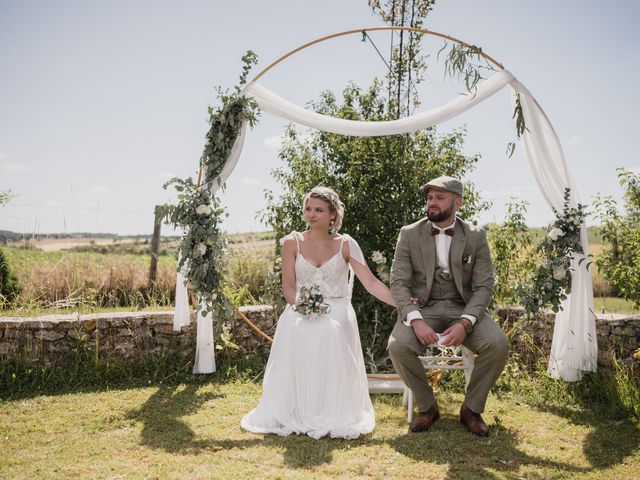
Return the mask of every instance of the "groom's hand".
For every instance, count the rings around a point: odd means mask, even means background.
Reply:
[[[466,337],[466,333],[464,327],[461,323],[454,323],[441,334],[447,339],[442,344],[442,346],[448,347],[457,346],[463,342]]]
[[[424,345],[429,345],[437,342],[438,339],[436,333],[424,320],[420,319],[416,319],[411,322],[411,325],[418,340]]]

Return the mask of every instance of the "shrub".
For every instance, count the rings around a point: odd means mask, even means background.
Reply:
[[[19,284],[16,277],[11,270],[5,258],[3,251],[0,248],[0,308],[13,303],[20,292]]]
[[[613,285],[620,296],[633,302],[635,307],[640,307],[640,244],[640,175],[619,167],[619,177],[621,186],[625,189],[626,215],[620,213],[616,202],[610,197],[601,198],[598,196],[595,202],[596,211],[601,221],[600,233],[603,239],[611,244],[610,248],[604,249],[597,257],[596,262],[599,270]]]
[[[289,128],[279,156],[287,166],[274,171],[275,178],[282,188],[283,194],[277,198],[271,192],[267,192],[267,205],[263,218],[279,238],[294,230],[303,230],[301,201],[305,193],[318,184],[328,186],[337,191],[345,205],[345,216],[342,231],[350,234],[358,241],[373,271],[375,266],[370,257],[373,251],[381,251],[388,260],[392,258],[397,237],[401,226],[411,223],[424,216],[424,200],[420,187],[430,179],[444,174],[460,177],[471,171],[478,160],[477,156],[464,156],[460,151],[464,137],[462,130],[441,136],[432,128],[411,134],[382,137],[350,137],[314,131],[309,138],[304,138],[293,128]],[[332,93],[325,92],[314,106],[319,113],[345,119],[378,121],[392,119],[387,113],[387,98],[382,93],[377,81],[365,92],[353,84],[343,91],[344,102],[340,105]],[[395,322],[395,311],[374,299],[356,282],[353,297],[353,304],[359,319],[363,345],[369,345],[376,358],[383,354],[388,336]],[[458,212],[463,218],[470,219],[488,205],[480,200],[474,185],[467,182],[463,208]],[[372,321],[374,317],[380,319],[380,326],[375,330]]]

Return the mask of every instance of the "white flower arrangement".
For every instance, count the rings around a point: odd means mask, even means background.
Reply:
[[[303,286],[298,293],[296,300],[296,304],[293,306],[293,310],[301,314],[312,318],[329,313],[331,309],[330,305],[324,302],[324,298],[318,285],[313,284],[309,287]]]
[[[193,252],[194,250],[194,255],[200,257],[204,255],[206,253],[207,249],[207,245],[201,242],[200,242],[195,245]]]
[[[531,315],[537,314],[542,308],[549,307],[555,312],[560,311],[562,301],[566,299],[571,287],[572,270],[571,263],[575,254],[584,254],[580,236],[581,227],[586,216],[585,205],[579,204],[575,207],[570,206],[571,202],[570,189],[566,188],[564,196],[564,205],[562,213],[555,210],[556,219],[551,225],[548,233],[544,240],[536,247],[536,251],[540,258],[538,270],[527,283],[518,287],[518,292],[526,311]],[[590,260],[586,266],[590,267]]]
[[[379,251],[373,251],[371,256],[371,260],[376,264],[386,264],[387,260],[383,253]]]
[[[212,209],[207,205],[206,204],[202,204],[197,207],[196,208],[196,213],[199,215],[204,216],[208,216],[212,213]]]
[[[553,241],[557,241],[560,237],[564,236],[564,232],[559,228],[553,228],[548,234],[548,238]]]
[[[371,256],[371,260],[376,266],[376,271],[381,281],[388,284],[390,280],[390,268],[386,256],[381,252],[376,250],[372,252]]]

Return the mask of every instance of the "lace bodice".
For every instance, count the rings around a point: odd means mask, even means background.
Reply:
[[[312,264],[302,255],[298,245],[295,263],[296,281],[296,292],[303,286],[309,287],[316,284],[325,298],[349,298],[351,294],[353,273],[349,265],[344,259],[341,247],[334,256],[319,267]],[[349,242],[350,257],[360,263],[364,263],[362,252],[353,238],[345,234],[342,242]],[[281,244],[288,239],[294,239],[298,242],[305,240],[300,232],[293,232],[281,240]]]
[[[295,261],[296,281],[296,291],[299,291],[302,286],[310,287],[312,285],[318,285],[322,294],[325,298],[346,297],[350,297],[349,278],[349,265],[345,262],[341,248],[332,258],[319,267],[314,266],[308,261],[304,257],[299,251]]]

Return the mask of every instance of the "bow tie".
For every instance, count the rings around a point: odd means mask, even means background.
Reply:
[[[449,236],[454,236],[454,228],[450,228],[443,230],[433,227],[431,231],[431,235],[434,236],[440,234],[441,232]]]

